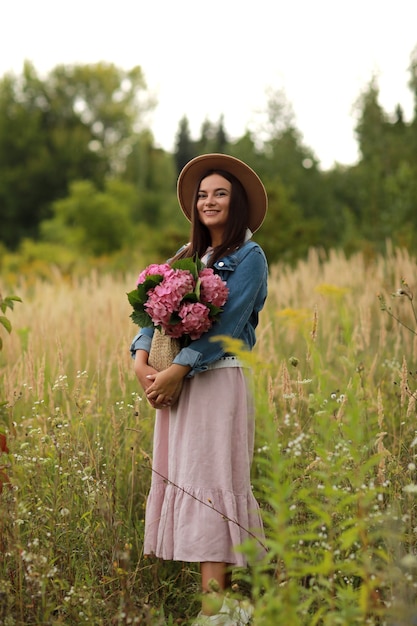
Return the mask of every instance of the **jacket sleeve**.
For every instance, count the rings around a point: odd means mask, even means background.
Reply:
[[[150,327],[141,328],[141,329],[134,337],[130,346],[130,352],[133,359],[137,350],[146,350],[149,354],[151,345],[154,329]]]

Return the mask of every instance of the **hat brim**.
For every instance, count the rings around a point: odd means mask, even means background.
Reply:
[[[187,219],[191,221],[192,208],[197,186],[205,172],[213,170],[224,170],[235,176],[242,184],[247,194],[249,206],[249,222],[246,226],[253,232],[257,231],[263,222],[267,211],[268,200],[265,188],[258,175],[247,165],[243,161],[228,155],[215,153],[202,155],[193,159],[186,164],[180,173],[177,184],[177,195],[181,208]]]

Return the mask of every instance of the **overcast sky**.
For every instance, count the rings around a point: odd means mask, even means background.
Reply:
[[[417,43],[417,0],[212,0],[208,2],[196,0],[73,0],[69,3],[57,0],[0,0],[0,76],[9,71],[20,73],[25,59],[31,60],[40,74],[60,63],[92,63],[105,60],[127,69],[140,64],[149,89],[156,94],[158,102],[151,124],[156,143],[172,151],[179,121],[185,114],[188,118],[193,137],[198,138],[202,122],[207,118],[216,123],[222,113],[226,130],[233,139],[241,136],[258,118],[258,111],[265,110],[267,89],[283,90],[294,111],[297,127],[303,135],[305,144],[313,150],[325,169],[335,162],[351,164],[357,158],[354,105],[360,93],[375,74],[380,88],[380,103],[388,113],[393,112],[397,103],[402,105],[408,120],[412,117],[414,99],[408,87],[410,56]]]

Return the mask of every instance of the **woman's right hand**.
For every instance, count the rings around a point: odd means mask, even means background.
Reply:
[[[137,350],[135,354],[134,370],[139,382],[146,394],[147,399],[153,408],[160,409],[174,404],[177,400],[182,387],[183,378],[188,374],[191,367],[174,364],[160,373],[148,364],[148,353],[143,350]]]
[[[135,354],[134,366],[134,370],[137,378],[142,388],[146,394],[147,389],[153,384],[153,380],[149,379],[147,375],[152,375],[157,374],[157,370],[156,370],[148,364],[148,352],[141,350],[137,350]],[[151,400],[152,399],[147,398],[149,402],[153,408],[162,408]]]

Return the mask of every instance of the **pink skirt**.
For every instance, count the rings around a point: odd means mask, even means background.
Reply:
[[[144,552],[168,560],[178,560],[188,562],[223,562],[240,566],[247,565],[246,555],[236,549],[252,534],[256,536],[260,556],[264,553],[263,545],[264,533],[258,504],[252,492],[250,478],[254,441],[254,426],[253,403],[243,368],[230,367],[206,371],[186,380],[177,407],[157,411],[154,434],[152,482],[146,509]]]

